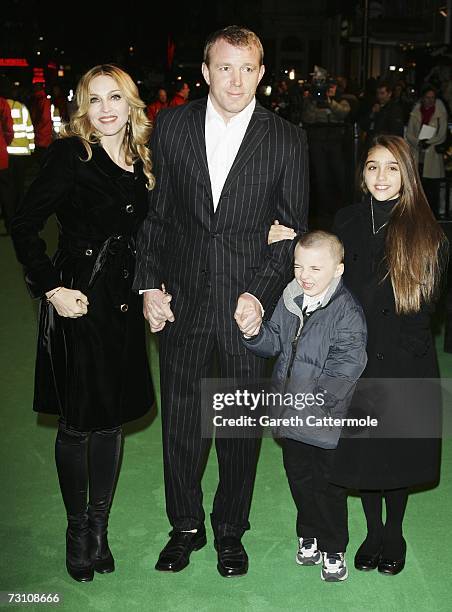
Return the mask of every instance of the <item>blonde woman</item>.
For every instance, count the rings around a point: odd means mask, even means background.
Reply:
[[[106,573],[114,571],[114,561],[107,540],[108,517],[117,476],[122,438],[121,424],[144,416],[153,403],[153,392],[147,365],[141,298],[131,291],[135,262],[135,234],[147,211],[147,193],[154,185],[149,151],[146,146],[150,135],[150,124],[145,115],[145,107],[130,76],[115,65],[103,65],[92,68],[80,80],[76,93],[77,110],[62,131],[62,137],[51,145],[42,168],[13,221],[11,233],[19,262],[23,264],[27,285],[32,297],[41,299],[35,382],[34,411],[60,415],[55,451],[57,470],[68,522],[66,537],[66,566],[71,577],[80,582],[92,581],[95,572]],[[38,234],[52,213],[57,217],[59,232],[58,249],[51,260],[46,252],[46,245]]]

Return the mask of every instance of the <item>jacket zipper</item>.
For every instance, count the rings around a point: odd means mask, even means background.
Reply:
[[[291,355],[288,366],[286,376],[286,380],[290,378],[293,365],[295,359],[298,342],[301,336],[303,331],[305,328],[307,321],[305,323],[301,321],[300,327],[296,334],[291,343],[292,344]],[[320,310],[320,308],[313,311],[309,317],[310,320],[316,310]]]
[[[290,378],[293,365],[295,359],[298,342],[306,326],[307,320],[306,323],[302,322],[299,329],[296,334],[291,343],[292,345],[291,355],[284,382],[283,393],[285,393],[287,388],[289,378]],[[330,304],[332,300],[330,300],[327,305],[321,306],[312,312],[309,318],[310,320],[316,311],[322,310]],[[325,410],[328,416],[331,416],[331,412],[327,407]],[[330,425],[329,430],[333,429]]]
[[[296,335],[293,339],[291,343],[292,344],[291,355],[287,371],[286,378],[289,379],[291,375],[291,372],[295,357],[298,343],[301,333],[302,328],[301,328],[299,334],[298,331]]]
[[[300,324],[300,328],[297,332],[291,343],[292,345],[291,356],[288,367],[285,380],[283,393],[285,393],[287,388],[288,381],[291,375],[291,372],[293,365],[295,359],[297,346],[302,333],[305,328],[305,324]],[[332,417],[331,412],[328,408],[325,408],[324,411],[328,417]],[[321,309],[315,309],[311,314],[309,320],[315,312]],[[330,424],[329,428],[330,432],[332,430],[332,426]]]

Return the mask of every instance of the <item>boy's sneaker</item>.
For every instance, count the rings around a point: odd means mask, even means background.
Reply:
[[[322,580],[330,582],[342,581],[348,578],[348,574],[347,565],[346,565],[344,553],[332,553],[322,552],[322,561],[321,576]]]
[[[321,553],[317,547],[317,538],[304,538],[300,537],[299,540],[298,551],[296,555],[296,562],[301,565],[306,565],[310,566],[319,564],[321,561]]]

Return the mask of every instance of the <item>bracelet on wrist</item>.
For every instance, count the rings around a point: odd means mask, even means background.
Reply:
[[[61,286],[59,287],[48,297],[47,298],[47,302],[50,303],[51,301],[51,300],[56,293],[64,287]]]

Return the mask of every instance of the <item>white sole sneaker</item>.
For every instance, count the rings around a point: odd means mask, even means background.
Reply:
[[[297,553],[295,559],[297,564],[299,565],[310,566],[319,565],[321,562],[321,558],[320,551],[318,557],[315,555],[311,558],[305,559],[307,558],[300,559],[299,557],[299,553]]]
[[[322,553],[322,557],[321,580],[328,582],[338,582],[346,580],[348,577],[348,570],[343,553],[338,553],[329,557],[328,558],[327,553]]]
[[[347,567],[345,573],[341,576],[334,575],[328,574],[329,575],[324,575],[323,568],[321,574],[321,578],[323,581],[330,582],[337,582],[346,580],[348,577],[348,570]]]
[[[303,538],[299,538],[299,547],[295,559],[298,565],[310,566],[319,565],[322,561],[322,556],[320,552],[317,547],[317,542],[316,538],[309,539],[310,542],[307,549],[303,545]]]

